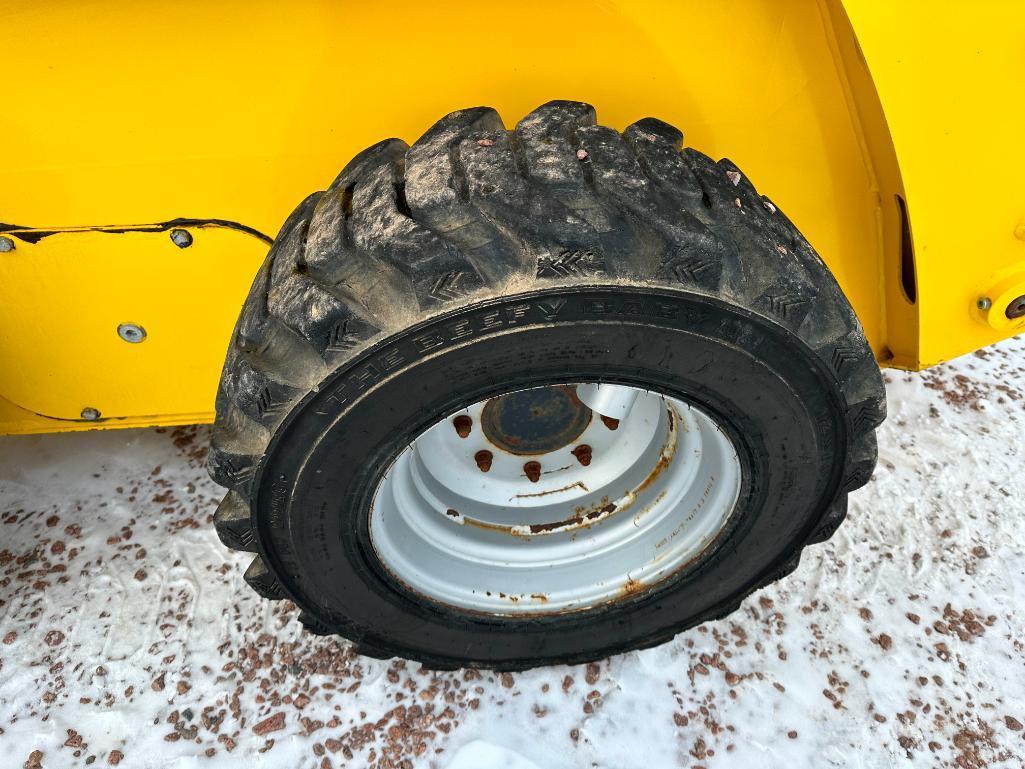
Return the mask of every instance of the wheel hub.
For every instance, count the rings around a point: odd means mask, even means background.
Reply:
[[[531,455],[548,453],[564,447],[576,440],[587,427],[592,417],[592,411],[583,404],[571,387],[543,387],[515,392],[489,400],[481,412],[481,426],[487,439],[500,449],[515,455]]]

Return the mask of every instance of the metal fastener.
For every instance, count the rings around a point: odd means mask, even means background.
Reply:
[[[589,466],[592,460],[592,449],[590,445],[582,444],[575,447],[571,452],[571,453],[583,467]]]
[[[101,415],[98,409],[91,407],[84,407],[81,412],[81,418],[88,421],[94,421],[99,420]]]
[[[493,461],[493,453],[487,450],[481,450],[475,453],[474,459],[480,471],[485,472],[490,471]]]
[[[992,306],[992,300],[986,296],[982,298],[978,299],[976,305],[979,310],[984,311],[988,311]]]
[[[0,252],[9,252],[15,250],[15,245],[14,241],[10,238],[5,236],[0,236]]]
[[[146,339],[147,334],[145,330],[142,326],[132,323],[123,323],[118,325],[117,332],[121,339],[129,343],[135,344],[140,343]]]
[[[453,421],[454,427],[459,437],[464,439],[468,437],[472,429],[473,419],[467,415],[463,414],[456,417]]]
[[[193,243],[193,237],[187,230],[175,228],[171,231],[170,236],[173,243],[180,248],[187,248]]]

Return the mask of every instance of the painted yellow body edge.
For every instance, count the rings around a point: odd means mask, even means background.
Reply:
[[[0,432],[19,433],[208,421],[227,336],[267,244],[259,236],[220,224],[186,225],[195,242],[179,250],[161,225],[96,228],[87,225],[168,221],[181,216],[220,217],[271,234],[304,194],[324,187],[352,154],[388,134],[412,140],[442,114],[470,104],[492,104],[511,122],[549,98],[575,98],[596,104],[601,121],[621,128],[641,116],[655,115],[683,127],[690,146],[735,160],[810,238],[849,295],[882,364],[911,369],[1010,335],[1016,327],[993,328],[962,299],[1000,284],[1004,295],[1016,290],[1014,255],[976,256],[971,264],[934,257],[945,233],[935,218],[927,227],[929,259],[918,258],[919,304],[908,302],[901,286],[901,218],[894,197],[905,196],[902,152],[922,153],[890,138],[887,121],[922,71],[899,66],[904,59],[927,56],[936,41],[900,40],[877,28],[893,14],[870,2],[836,0],[799,3],[747,0],[743,13],[703,1],[668,3],[574,1],[562,4],[524,3],[500,25],[471,4],[442,18],[425,4],[409,2],[398,9],[310,2],[284,12],[271,6],[138,8],[110,25],[81,7],[0,9],[21,50],[9,51],[16,79],[51,97],[0,121],[0,144],[10,156],[0,168],[0,185],[14,194],[0,202],[0,222],[17,223],[15,251],[0,257]],[[117,324],[138,321],[149,332],[143,344],[127,344],[115,335]],[[923,248],[918,222],[935,200],[909,197],[917,250]],[[939,336],[919,325],[957,304]],[[358,77],[346,75],[344,92],[334,85],[352,60],[366,62]],[[991,240],[998,237],[994,211],[979,216]],[[1012,41],[1003,33],[985,41],[1007,54]],[[715,31],[715,35],[679,36],[688,25]],[[89,407],[101,412],[100,422],[81,419]],[[978,216],[981,204],[969,197],[963,204]],[[191,30],[186,40],[167,32],[184,26]],[[268,57],[267,50],[290,51],[289,57]],[[389,30],[380,39],[366,30]],[[158,93],[140,86],[161,83]]]
[[[875,243],[878,250],[878,280],[876,300],[880,309],[881,329],[873,349],[882,366],[913,370],[919,368],[918,351],[919,323],[917,303],[910,300],[903,287],[904,279],[915,280],[914,275],[904,276],[902,261],[902,237],[905,224],[897,199],[903,200],[905,195],[898,163],[884,114],[867,63],[861,53],[855,32],[840,0],[827,0],[823,5],[827,12],[833,49],[838,75],[844,84],[851,118],[854,122],[866,168],[870,170],[870,187],[868,193],[874,200]]]
[[[881,3],[876,0],[842,0],[853,30],[857,56],[869,70],[894,150],[909,215],[915,260],[917,300],[916,355],[911,368],[922,369],[1025,331],[1025,318],[1009,319],[1004,313],[1010,301],[1025,294],[1025,201],[1020,192],[1021,179],[1025,177],[1025,147],[1020,138],[1025,121],[1025,102],[1016,96],[1015,77],[1025,69],[1025,5],[1014,0],[995,0],[974,4],[924,2]],[[888,271],[885,292],[892,308],[901,289]],[[896,349],[900,328],[891,323],[886,328],[890,345]],[[979,300],[989,300],[989,310],[978,309]],[[880,205],[893,207],[884,195]]]

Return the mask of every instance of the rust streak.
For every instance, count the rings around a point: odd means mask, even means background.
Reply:
[[[646,591],[651,587],[629,577],[628,580],[619,591],[621,596],[625,597]]]
[[[575,385],[562,385],[558,387],[568,395],[573,405],[579,407],[586,407],[579,398],[577,394]]]
[[[577,481],[563,487],[539,492],[516,494],[514,498],[525,498],[540,497],[563,492],[575,487],[579,488],[585,492],[589,491],[588,487],[581,481]]]
[[[601,506],[590,510],[582,507],[577,509],[573,517],[559,521],[529,525],[529,530],[532,534],[547,533],[564,529],[576,528],[587,522],[592,522],[616,511],[617,506],[605,497],[601,502]]]
[[[662,474],[672,461],[675,455],[677,446],[676,440],[669,440],[663,448],[659,460],[651,472],[645,479],[633,492],[634,496],[637,496],[647,488]],[[670,427],[670,435],[673,431],[674,419],[671,407],[668,412]]]

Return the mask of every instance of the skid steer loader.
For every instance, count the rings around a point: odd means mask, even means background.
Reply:
[[[245,579],[266,599],[291,599],[309,631],[349,637],[363,655],[413,657],[436,669],[464,665],[509,669],[584,660],[660,643],[693,624],[730,613],[746,595],[796,568],[803,547],[827,539],[844,519],[848,496],[871,478],[886,400],[879,367],[920,369],[1025,331],[1024,105],[1010,77],[1025,70],[1025,12],[1015,3],[879,3],[872,0],[523,2],[504,8],[467,2],[311,3],[9,5],[3,12],[6,97],[0,124],[0,431],[15,434],[212,422],[208,470],[227,492],[213,519],[225,545],[254,554]]]

